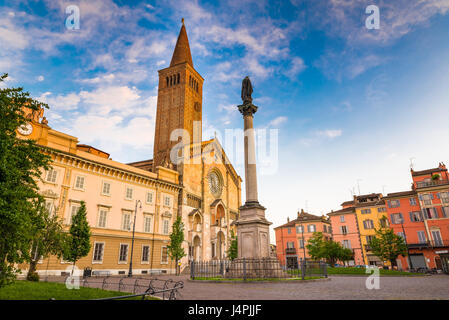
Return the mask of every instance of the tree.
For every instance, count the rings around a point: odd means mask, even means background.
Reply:
[[[353,255],[352,249],[345,248],[339,243],[332,240],[326,240],[321,232],[315,232],[312,238],[310,238],[306,247],[312,259],[317,260],[324,259],[333,266],[338,261],[347,261],[351,259]]]
[[[176,266],[176,273],[178,276],[180,271],[179,269],[178,262],[182,257],[186,256],[182,244],[184,241],[184,225],[181,219],[181,216],[178,216],[173,224],[172,228],[172,232],[170,235],[170,243],[167,247],[169,255],[171,259],[175,260]]]
[[[33,236],[33,219],[38,213],[38,206],[44,199],[39,193],[37,182],[42,175],[43,170],[49,169],[51,158],[44,154],[34,140],[17,138],[16,130],[28,122],[24,108],[31,112],[38,112],[44,107],[48,108],[48,106],[30,98],[29,92],[24,92],[22,88],[2,88],[0,92],[0,236],[0,287],[11,282],[19,271],[13,265],[29,261]],[[7,77],[7,73],[0,77],[0,83],[4,82]]]
[[[31,249],[31,253],[29,262],[30,264],[27,277],[29,280],[35,278],[36,265],[41,258],[44,259],[52,254],[60,257],[63,253],[66,236],[66,234],[63,229],[63,221],[55,214],[51,214],[47,209],[42,202],[38,208],[38,214],[35,218],[32,225],[33,231],[33,239]]]
[[[390,261],[391,265],[394,266],[396,265],[396,260],[399,255],[406,256],[407,254],[407,248],[406,244],[404,240],[401,236],[396,235],[392,229],[388,228],[381,228],[376,231],[376,236],[367,244],[371,247],[373,254],[384,260]]]
[[[238,240],[233,230],[231,230],[231,238],[230,245],[228,249],[227,254],[228,257],[231,261],[237,258],[238,256]]]
[[[64,259],[73,263],[72,274],[76,263],[80,258],[87,256],[90,250],[91,246],[90,239],[91,233],[89,225],[86,216],[87,215],[85,202],[81,201],[79,210],[77,212],[72,218],[72,223],[69,232],[68,236],[65,242],[64,255],[63,253]]]

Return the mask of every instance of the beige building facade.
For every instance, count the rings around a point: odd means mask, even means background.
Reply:
[[[46,200],[48,209],[62,218],[67,229],[71,226],[71,216],[79,209],[82,200],[86,203],[88,220],[92,232],[90,253],[75,264],[80,269],[90,267],[94,271],[106,271],[112,274],[127,274],[131,257],[132,230],[135,216],[135,238],[133,254],[133,274],[145,274],[155,272],[169,272],[175,269],[174,263],[168,256],[167,247],[174,220],[180,214],[185,227],[185,241],[183,246],[187,255],[181,262],[183,270],[192,259],[197,261],[226,258],[226,252],[229,246],[232,224],[238,217],[241,204],[241,179],[234,169],[217,139],[201,142],[202,98],[203,79],[194,69],[185,28],[183,23],[169,68],[159,71],[159,85],[154,148],[154,159],[125,164],[111,160],[108,153],[87,145],[79,144],[78,138],[51,129],[42,112],[29,114],[29,123],[18,131],[19,138],[34,139],[52,159],[52,169],[44,172],[39,187]],[[170,139],[171,133],[178,128],[184,130],[196,138],[183,146],[185,162],[173,163],[170,154],[177,142]],[[38,263],[38,272],[58,275],[72,268],[70,264],[55,256]]]

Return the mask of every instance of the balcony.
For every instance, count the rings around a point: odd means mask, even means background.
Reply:
[[[294,248],[287,248],[285,249],[286,253],[287,254],[296,254],[296,249]]]
[[[409,243],[407,244],[408,248],[413,249],[432,248],[446,247],[448,245],[445,245],[443,241],[439,241],[431,240],[433,241],[428,241],[416,243]]]
[[[434,180],[430,181],[421,181],[414,183],[416,184],[416,188],[423,188],[435,186],[444,185],[449,184],[449,180]]]

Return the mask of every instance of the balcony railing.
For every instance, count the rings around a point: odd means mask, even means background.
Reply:
[[[288,254],[294,254],[296,253],[296,249],[294,248],[287,248],[285,250],[287,255]]]
[[[422,181],[416,182],[416,188],[422,188],[435,186],[449,184],[449,180],[434,180],[430,181]]]
[[[409,243],[406,245],[410,248],[428,248],[432,247],[435,248],[449,246],[443,242],[445,241],[438,241],[432,240],[430,241],[421,242],[415,243]]]

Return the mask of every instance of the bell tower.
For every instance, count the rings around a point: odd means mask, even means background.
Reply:
[[[158,97],[157,102],[156,122],[153,157],[153,173],[157,166],[166,166],[170,165],[170,152],[173,146],[177,144],[179,140],[170,141],[170,136],[173,131],[177,129],[185,129],[190,136],[190,143],[196,142],[201,143],[202,119],[202,92],[204,79],[201,76],[194,68],[187,34],[183,18],[182,24],[169,67],[158,71],[159,75]]]

